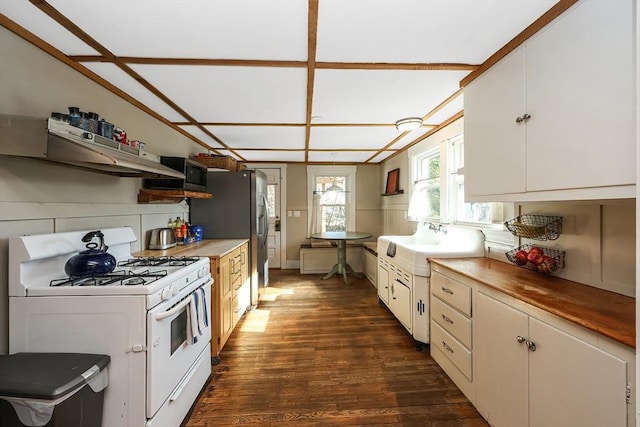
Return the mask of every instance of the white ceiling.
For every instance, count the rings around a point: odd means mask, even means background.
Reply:
[[[1,0],[0,13],[116,87],[147,107],[148,112],[167,120],[211,152],[231,155],[238,159],[253,162],[324,162],[377,163],[420,140],[448,119],[462,111],[463,102],[460,81],[554,5],[556,0],[94,0],[53,0],[45,1]],[[425,118],[425,125],[417,130],[403,134],[393,126],[398,119],[415,116]]]

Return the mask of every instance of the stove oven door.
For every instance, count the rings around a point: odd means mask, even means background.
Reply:
[[[148,328],[147,345],[147,418],[152,418],[178,385],[198,359],[199,355],[207,348],[211,338],[211,278],[208,276],[197,281],[180,291],[178,295],[158,305],[148,312],[147,321]],[[200,288],[204,289],[206,308],[206,325],[196,340],[189,340],[188,328],[192,328],[188,314],[194,302],[192,295],[199,292]]]

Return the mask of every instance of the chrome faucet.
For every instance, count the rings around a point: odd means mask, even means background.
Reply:
[[[429,230],[431,230],[437,233],[437,232],[441,232],[446,235],[447,233],[447,231],[445,227],[441,224],[440,224],[436,226],[435,224],[428,222],[423,223],[429,225]]]

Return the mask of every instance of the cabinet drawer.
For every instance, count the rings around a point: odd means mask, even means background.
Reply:
[[[236,248],[238,249],[233,250],[230,255],[231,261],[231,274],[233,275],[237,275],[241,274],[243,262],[242,261],[242,253],[241,248]]]
[[[443,329],[435,322],[431,322],[432,327],[431,336],[431,346],[436,346],[464,375],[469,381],[472,381],[472,353],[468,350],[458,341]]]
[[[470,350],[472,346],[471,333],[471,320],[436,297],[431,297],[431,313],[432,319]]]
[[[232,276],[232,287],[234,295],[236,295],[242,286],[243,284],[242,275],[237,274],[239,275],[236,275]]]
[[[471,288],[455,280],[434,271],[431,278],[431,293],[436,296],[449,305],[457,309],[471,318]]]

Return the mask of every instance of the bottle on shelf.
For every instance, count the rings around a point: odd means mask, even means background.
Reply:
[[[184,222],[180,217],[176,217],[176,219],[172,222],[170,226],[174,229],[175,236],[178,243],[182,243],[183,241],[184,236],[182,232],[182,226]]]
[[[180,228],[181,229],[181,233],[182,243],[184,244],[188,244],[188,228],[186,222],[182,221]]]

